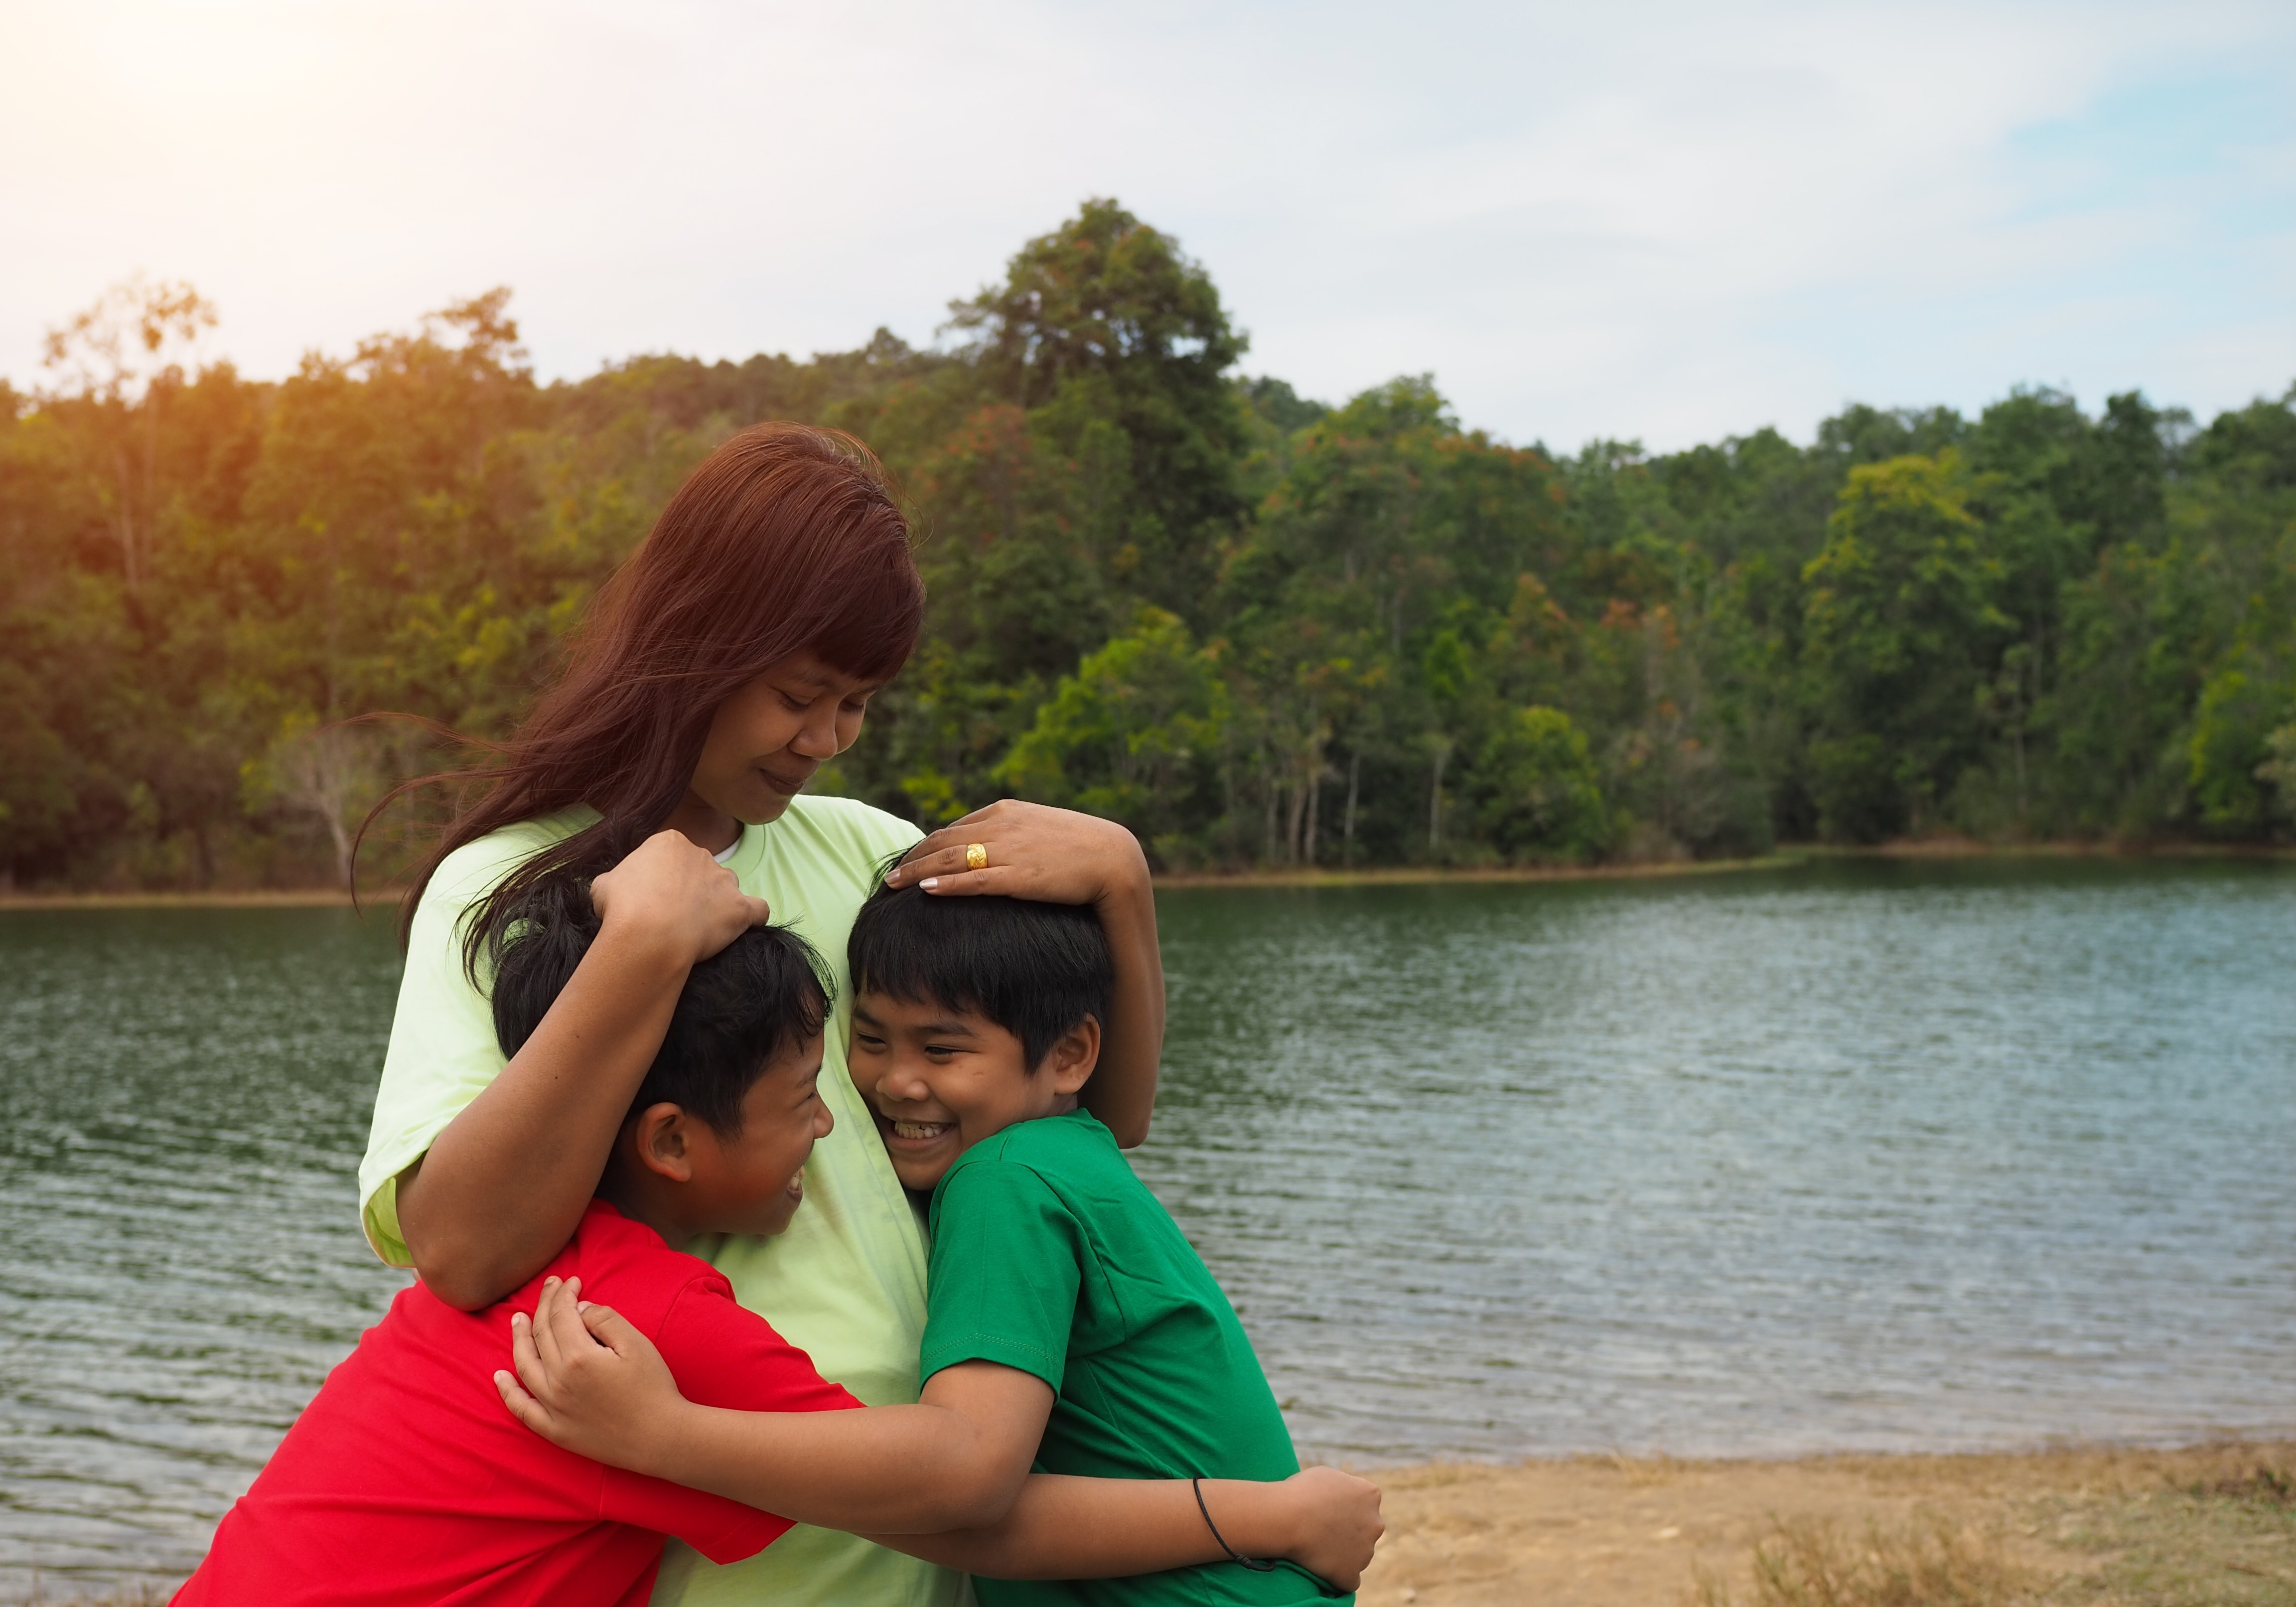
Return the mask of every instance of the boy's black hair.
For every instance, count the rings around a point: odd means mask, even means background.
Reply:
[[[1106,1026],[1114,969],[1105,933],[1091,906],[1053,904],[1002,896],[932,896],[915,885],[885,887],[881,875],[877,890],[863,906],[849,937],[849,954],[854,992],[877,992],[911,1003],[931,1003],[978,1013],[1020,1038],[1029,1070],[1038,1069],[1054,1045],[1089,1015]]]
[[[663,1042],[633,1101],[631,1114],[660,1103],[671,1102],[724,1136],[740,1132],[743,1099],[774,1057],[820,1032],[829,1010],[829,988],[813,948],[783,927],[754,927],[692,969],[675,1006]],[[496,950],[492,1008],[498,1042],[505,1056],[516,1054],[565,987],[601,926],[586,884],[567,876],[552,876],[523,893]]]

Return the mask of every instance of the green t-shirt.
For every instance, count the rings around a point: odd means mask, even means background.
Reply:
[[[821,1086],[836,1122],[806,1166],[806,1200],[788,1231],[775,1238],[724,1237],[691,1245],[727,1275],[739,1300],[810,1355],[819,1371],[873,1406],[916,1400],[918,1343],[924,1324],[926,1256],[920,1226],[845,1066],[850,990],[846,962],[847,937],[880,862],[918,840],[914,826],[851,800],[800,796],[776,822],[748,827],[726,860],[745,892],[767,899],[775,918],[808,939],[833,972],[838,998],[827,1031]],[[359,1185],[363,1226],[378,1254],[393,1266],[411,1264],[396,1214],[395,1179],[503,1068],[488,997],[462,970],[463,914],[518,863],[596,818],[577,808],[499,831],[448,856],[418,907]],[[750,1561],[720,1569],[673,1540],[652,1600],[687,1607],[883,1603],[888,1607],[954,1607],[964,1599],[963,1577],[839,1532],[800,1526]]]
[[[1042,1377],[1057,1393],[1036,1464],[1037,1471],[1100,1478],[1283,1480],[1300,1468],[1272,1391],[1230,1303],[1169,1215],[1128,1166],[1108,1129],[1087,1111],[1017,1124],[965,1151],[939,1185],[931,1205],[931,1308],[922,1349],[922,1377],[966,1360],[986,1359]],[[981,1607],[1051,1607],[1054,1603],[1137,1607],[1323,1603],[1335,1597],[1312,1576],[1288,1564],[1260,1573],[1227,1562],[1128,1578],[1070,1583],[975,1581]]]

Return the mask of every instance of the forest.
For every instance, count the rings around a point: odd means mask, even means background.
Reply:
[[[860,350],[731,362],[639,356],[578,381],[537,382],[503,289],[263,382],[200,355],[217,313],[191,286],[130,281],[53,331],[41,374],[0,397],[0,885],[24,890],[341,886],[362,816],[390,784],[456,757],[430,726],[352,717],[392,710],[481,739],[512,728],[594,593],[691,466],[733,430],[768,418],[832,424],[873,447],[913,512],[931,600],[926,640],[820,785],[935,825],[1003,795],[1072,806],[1124,821],[1161,870],[1567,864],[1751,856],[1778,844],[1956,836],[1990,841],[2269,844],[2296,829],[2296,388],[2206,422],[2131,391],[2092,411],[2052,389],[2019,389],[1969,419],[1952,410],[1848,406],[1800,447],[1773,428],[1669,455],[1601,439],[1568,455],[1469,428],[1427,376],[1405,376],[1332,405],[1242,369],[1248,344],[1202,266],[1114,201],[1097,201],[1021,250],[925,349],[882,331]],[[363,886],[386,881],[438,800],[398,810],[357,860]]]

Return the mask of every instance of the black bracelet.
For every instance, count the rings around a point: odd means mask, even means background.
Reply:
[[[1213,1537],[1231,1560],[1250,1570],[1263,1572],[1274,1570],[1278,1565],[1275,1561],[1249,1558],[1236,1552],[1224,1538],[1213,1522],[1201,1489],[1201,1479],[1199,1475],[1191,1480],[1197,1505]]]

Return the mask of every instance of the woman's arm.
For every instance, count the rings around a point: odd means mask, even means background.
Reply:
[[[1149,870],[1136,838],[1119,824],[1078,813],[1007,799],[974,812],[924,838],[887,878],[896,886],[920,880],[935,894],[1001,894],[1055,903],[1094,905],[1111,944],[1116,985],[1098,1068],[1079,1097],[1085,1107],[1109,1127],[1120,1146],[1135,1147],[1147,1137],[1157,1089],[1165,1022],[1166,997]],[[976,842],[988,852],[987,868],[968,869],[966,849]]]
[[[525,1283],[569,1241],[596,1185],[627,1106],[656,1054],[690,967],[767,916],[765,901],[742,895],[731,873],[679,832],[656,833],[591,887],[602,931],[540,1025],[496,1078],[437,1136],[424,1157],[399,1177],[396,1204],[401,1230],[423,1283],[441,1299],[463,1309],[478,1309]]]
[[[1032,1474],[1003,1521],[990,1527],[937,1535],[871,1535],[876,1543],[970,1573],[1007,1579],[1112,1578],[1223,1562],[1228,1557],[1205,1520],[1209,1511],[1226,1541],[1245,1557],[1289,1559],[1344,1591],[1357,1588],[1383,1530],[1378,1487],[1333,1469],[1317,1466],[1278,1483],[1204,1480],[1201,1509],[1190,1481],[1095,1479]]]
[[[1120,1147],[1134,1148],[1145,1141],[1150,1129],[1159,1078],[1165,1021],[1166,995],[1152,895],[1144,858],[1136,881],[1095,901],[1114,962],[1115,986],[1098,1067],[1078,1096],[1081,1103],[1109,1127]]]

